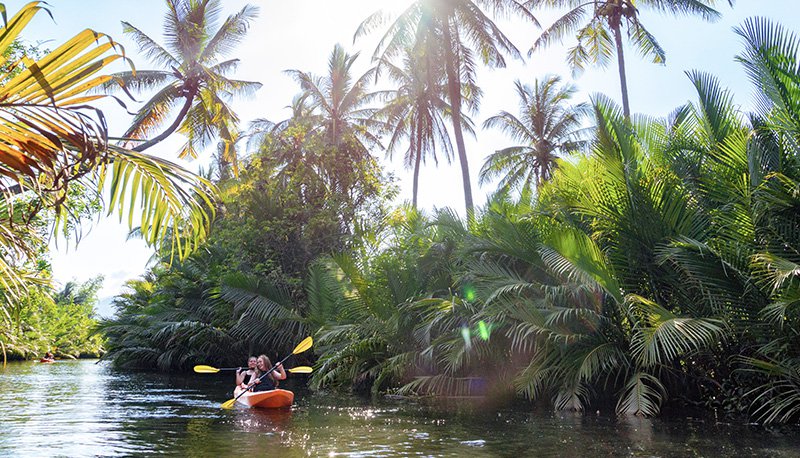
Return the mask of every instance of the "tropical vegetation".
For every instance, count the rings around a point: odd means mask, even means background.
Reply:
[[[116,315],[99,323],[108,357],[119,368],[185,370],[196,364],[239,366],[249,354],[285,355],[305,336],[314,335],[314,354],[304,353],[296,364],[314,364],[311,387],[410,396],[473,396],[498,401],[514,397],[564,410],[610,409],[620,415],[655,416],[670,408],[702,407],[771,424],[800,420],[799,338],[800,190],[800,92],[799,39],[779,25],[761,17],[747,20],[734,31],[744,44],[737,58],[759,95],[752,113],[741,112],[732,95],[713,74],[689,70],[685,76],[697,95],[662,118],[630,114],[626,94],[621,105],[599,93],[588,104],[570,103],[574,88],[554,75],[517,81],[518,115],[504,109],[483,124],[501,129],[513,144],[487,156],[481,176],[500,185],[484,206],[473,206],[462,133],[474,131],[470,116],[480,100],[475,60],[501,66],[505,55],[519,54],[485,10],[534,22],[531,7],[546,3],[580,9],[550,28],[548,40],[575,28],[583,14],[604,5],[581,33],[594,36],[598,59],[618,46],[622,22],[647,53],[664,54],[642,26],[633,2],[594,3],[418,0],[387,25],[367,72],[356,72],[359,55],[335,45],[322,76],[298,68],[287,72],[299,84],[287,120],[258,119],[240,134],[234,119],[185,86],[195,84],[233,96],[233,80],[211,71],[219,54],[210,51],[207,62],[186,49],[215,49],[213,37],[231,38],[222,55],[245,33],[252,9],[246,8],[215,29],[219,2],[169,0],[167,22],[188,17],[190,48],[169,45],[180,68],[167,88],[166,107],[183,106],[171,124],[191,142],[220,138],[208,180],[180,171],[183,192],[184,214],[147,199],[139,233],[157,249],[148,271],[115,299]],[[385,149],[390,154],[400,148],[417,178],[424,159],[458,154],[464,181],[466,215],[445,208],[430,212],[393,202],[398,191],[375,157]],[[8,221],[35,213],[28,230],[52,226],[71,228],[60,215],[66,204],[89,213],[103,205],[76,189],[41,185],[45,166],[27,169],[7,160],[28,204],[6,211]],[[126,160],[155,160],[115,145],[92,143],[31,151],[8,141],[12,154],[46,162],[40,153],[76,155],[98,161],[76,170],[100,181],[66,179],[96,192],[105,172],[123,188],[142,186],[144,178],[117,176],[114,167]],[[73,285],[58,295],[37,283],[35,255],[10,264],[1,277],[7,296],[49,294],[54,303],[89,310]],[[710,2],[639,2],[663,11],[714,16]],[[137,141],[167,116],[152,99],[135,119],[161,113],[137,128]],[[156,196],[150,184],[132,196],[113,190],[110,209],[132,209],[137,195]],[[16,225],[7,224],[3,249],[29,250]],[[388,24],[378,13],[361,23],[359,37]],[[160,63],[155,42],[136,33],[149,57]],[[195,64],[208,70],[204,81],[182,79]],[[127,79],[109,76],[82,89]],[[5,315],[23,302],[8,300]],[[60,329],[57,320],[41,329]]]
[[[553,404],[554,408],[580,410],[609,405],[620,414],[655,416],[666,406],[700,406],[751,416],[766,423],[794,421],[798,415],[794,277],[798,236],[796,191],[800,170],[793,140],[796,136],[794,88],[800,77],[794,62],[797,41],[777,25],[755,18],[736,30],[746,43],[739,59],[763,96],[757,111],[744,118],[733,105],[732,96],[712,74],[687,72],[687,82],[696,88],[697,101],[680,106],[666,118],[628,117],[614,101],[597,94],[589,107],[565,105],[572,91],[553,76],[517,88],[521,101],[520,118],[504,111],[486,123],[502,127],[525,145],[500,151],[520,153],[519,168],[505,167],[495,155],[486,162],[503,183],[525,186],[529,192],[499,193],[467,221],[446,210],[429,215],[410,207],[393,208],[373,194],[377,225],[343,225],[338,216],[318,209],[315,216],[349,230],[328,234],[325,244],[286,256],[287,247],[274,239],[258,250],[248,244],[285,233],[274,226],[240,232],[235,239],[225,232],[198,258],[210,262],[228,252],[237,254],[218,266],[226,275],[205,274],[186,284],[192,287],[211,278],[202,297],[208,309],[199,314],[193,301],[174,311],[173,298],[189,295],[161,292],[174,283],[156,281],[147,305],[120,304],[120,318],[107,322],[116,361],[139,367],[182,368],[202,360],[235,365],[249,350],[285,352],[306,333],[315,335],[317,358],[311,386],[407,394],[517,396]],[[309,179],[306,170],[335,148],[315,114],[327,116],[316,101],[262,136],[245,178],[226,181],[228,189],[250,189],[257,179],[259,192],[226,199],[217,225],[242,227],[242,216],[265,225],[276,220],[269,211],[282,196],[299,193],[296,210],[316,208],[304,205],[302,191],[315,188],[305,181],[278,191],[268,177]],[[183,322],[156,319],[166,299],[170,316],[187,317]],[[298,106],[306,103],[310,86],[302,79]],[[217,345],[241,348],[241,353],[216,354]],[[580,129],[579,114],[591,117],[591,129]],[[353,208],[351,215],[367,216],[367,208]],[[400,122],[395,117],[388,132],[393,137]],[[151,359],[134,356],[147,348]],[[284,227],[307,227],[300,220]],[[313,134],[297,142],[297,132]],[[321,157],[307,150],[317,144]],[[134,326],[131,320],[156,320]],[[304,157],[303,164],[284,161]],[[279,154],[289,146],[295,154]]]
[[[19,52],[18,37],[37,13],[48,10],[42,2],[30,2],[6,22],[5,6],[2,7],[4,26],[0,31],[0,67],[7,70],[0,80],[0,128],[4,140],[0,145],[0,187],[4,196],[0,209],[0,317],[3,323],[0,334],[5,356],[6,344],[27,354],[28,350],[19,334],[32,324],[22,322],[22,310],[42,306],[41,293],[50,281],[43,251],[45,236],[49,233],[80,235],[81,218],[92,213],[92,205],[101,195],[108,212],[126,216],[129,226],[136,227],[147,242],[182,257],[193,251],[207,234],[214,213],[213,186],[210,182],[164,159],[111,145],[104,113],[90,104],[104,96],[86,93],[118,80],[102,71],[113,63],[125,60],[121,47],[106,35],[87,28],[51,51]],[[92,316],[88,308],[83,315]]]
[[[49,351],[59,358],[100,357],[103,353],[104,338],[95,332],[96,324],[95,308],[98,300],[97,293],[103,281],[101,276],[84,283],[68,282],[59,291],[43,286],[30,288],[9,310],[10,327],[5,336],[6,358],[15,359],[38,358]]]

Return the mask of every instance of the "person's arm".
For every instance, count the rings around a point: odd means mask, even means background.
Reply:
[[[243,383],[245,374],[246,371],[245,371],[240,368],[236,371],[236,385],[240,385]]]
[[[287,378],[287,376],[282,364],[279,362],[276,366],[276,367],[273,371],[272,375],[275,380],[283,380]]]

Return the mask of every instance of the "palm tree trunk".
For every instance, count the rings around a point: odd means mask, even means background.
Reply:
[[[623,113],[626,120],[629,120],[630,114],[625,66],[623,50],[623,45],[620,24],[612,25],[614,33],[618,64],[618,72],[619,70],[621,89],[622,95]]]
[[[157,136],[133,148],[133,151],[141,152],[151,147],[165,139],[177,129],[185,117],[191,107],[196,91],[192,91],[186,95],[186,100],[173,124],[163,132]]]
[[[414,161],[413,190],[412,205],[415,210],[417,209],[418,195],[419,177],[421,157],[421,145],[420,132],[421,128],[417,126],[417,136],[415,142]]]
[[[448,88],[453,120],[453,127],[461,168],[465,199],[465,205],[468,219],[472,215],[474,207],[472,197],[470,175],[461,125],[461,88],[460,79],[455,68],[457,64],[453,50],[454,45],[450,27],[450,23],[447,19],[443,25],[445,60],[445,67],[448,83]]]

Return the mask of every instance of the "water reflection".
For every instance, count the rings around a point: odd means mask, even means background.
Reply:
[[[250,433],[273,434],[281,435],[290,430],[292,418],[292,409],[248,409],[240,408],[235,415],[234,424],[242,431]]]
[[[17,363],[0,372],[0,455],[17,457],[64,456],[118,456],[166,454],[184,456],[245,456],[249,455],[374,457],[411,455],[475,457],[492,456],[798,456],[800,437],[798,428],[790,428],[778,434],[752,427],[716,423],[713,419],[683,418],[669,421],[531,410],[527,406],[496,411],[466,400],[421,404],[400,400],[372,401],[358,397],[306,392],[299,383],[288,387],[298,393],[293,409],[271,410],[237,408],[223,411],[218,405],[230,397],[230,377],[123,373],[113,371],[106,365],[81,360],[51,364]]]

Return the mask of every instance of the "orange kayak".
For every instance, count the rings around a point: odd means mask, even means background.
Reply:
[[[52,363],[56,361],[53,359],[40,358],[40,363]]]
[[[271,408],[280,408],[292,406],[294,396],[293,392],[287,390],[275,389],[275,390],[256,392],[248,392],[238,397],[237,402],[248,407]],[[234,392],[234,397],[237,397],[243,391],[237,387]]]

